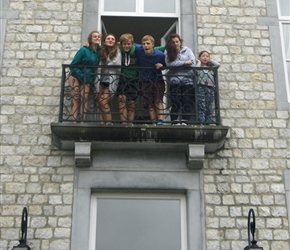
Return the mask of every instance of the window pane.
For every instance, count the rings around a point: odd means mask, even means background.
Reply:
[[[288,0],[279,0],[280,10],[281,16],[290,16],[290,1]]]
[[[176,11],[175,4],[175,0],[144,0],[144,12],[162,13],[175,13]]]
[[[136,5],[135,0],[121,0],[123,1],[117,0],[105,0],[104,3],[104,11],[121,12],[135,12],[136,10]]]
[[[181,218],[180,199],[173,200],[151,199],[150,198],[146,199],[110,198],[97,198],[97,213],[96,246],[96,250],[106,250],[111,249],[126,250],[130,249],[147,250],[181,250]]]
[[[283,26],[283,33],[285,49],[285,55],[286,59],[290,60],[290,23],[283,23],[282,28]]]

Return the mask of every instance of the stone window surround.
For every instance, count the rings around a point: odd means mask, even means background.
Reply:
[[[147,171],[141,170],[139,171],[125,170],[120,171],[110,170],[95,171],[94,168],[87,169],[81,169],[77,168],[76,172],[74,188],[74,195],[72,233],[71,250],[89,249],[90,213],[90,208],[91,194],[94,192],[130,192],[139,193],[137,192],[148,193],[156,192],[160,193],[164,192],[169,193],[184,193],[186,196],[187,218],[187,228],[188,250],[201,249],[205,249],[205,237],[203,199],[202,184],[200,180],[202,180],[202,172],[196,171]]]
[[[11,11],[9,10],[9,6],[10,0],[1,0],[0,19],[0,25],[1,29],[0,36],[0,70],[1,72],[2,65],[3,55],[5,39],[6,32],[6,28],[7,20],[10,19],[17,19],[19,15],[18,13],[20,12],[16,11]]]
[[[285,180],[285,185],[286,199],[288,211],[288,221],[290,221],[290,170],[285,170],[284,173],[285,178],[284,182]],[[290,222],[289,224],[289,231],[290,229]]]
[[[286,82],[284,68],[281,64],[281,59],[283,57],[280,28],[279,26],[278,11],[277,0],[266,0],[267,9],[268,15],[267,17],[258,17],[258,24],[263,25],[267,25],[269,28],[269,33],[271,42],[272,60],[274,78],[276,98],[277,108],[279,110],[290,110],[290,103],[287,99]]]

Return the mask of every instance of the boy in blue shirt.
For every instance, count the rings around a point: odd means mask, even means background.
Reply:
[[[141,78],[142,82],[142,86],[140,86],[144,93],[144,101],[147,106],[148,104],[149,110],[150,118],[153,122],[157,120],[157,125],[163,125],[164,115],[164,110],[163,99],[165,88],[165,84],[162,75],[161,69],[165,64],[165,57],[164,53],[154,48],[155,42],[153,37],[149,35],[145,35],[142,39],[142,46],[136,46],[136,52],[138,59],[139,66],[144,67],[153,67],[156,69],[143,69],[140,73]]]

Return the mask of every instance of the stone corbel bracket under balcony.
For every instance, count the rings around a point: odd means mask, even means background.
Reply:
[[[92,159],[92,151],[100,149],[115,150],[122,149],[147,150],[182,151],[186,153],[187,159],[187,167],[190,169],[202,169],[204,158],[206,153],[214,153],[223,148],[229,128],[225,126],[206,126],[200,125],[178,126],[169,126],[137,125],[99,125],[87,123],[52,123],[51,125],[53,146],[63,150],[75,150],[75,161],[77,167],[90,167]]]

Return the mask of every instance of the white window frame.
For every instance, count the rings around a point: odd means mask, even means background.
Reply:
[[[136,2],[136,8],[135,12],[115,12],[105,11],[104,8],[104,4],[105,0],[99,0],[99,10],[100,16],[129,16],[148,17],[172,17],[179,18],[180,8],[180,2],[179,0],[175,0],[175,13],[151,12],[145,12],[144,9],[144,0],[135,0]]]
[[[287,46],[284,41],[285,41],[283,31],[283,25],[288,24],[290,25],[290,16],[282,16],[281,13],[280,2],[281,1],[277,0],[278,11],[279,25],[281,37],[281,42],[283,58],[283,62],[284,74],[286,82],[287,101],[290,102],[290,75],[288,75],[287,62],[290,62],[290,58],[287,59],[286,56],[286,46]],[[289,44],[288,46],[290,46]]]
[[[121,193],[93,193],[91,199],[90,223],[90,231],[89,250],[96,250],[97,221],[97,201],[99,198],[106,199],[135,199],[166,200],[180,200],[180,214],[181,230],[180,234],[181,238],[181,250],[187,250],[187,226],[186,219],[187,221],[186,214],[186,201],[185,194],[170,194],[160,193],[156,194],[150,193]]]

